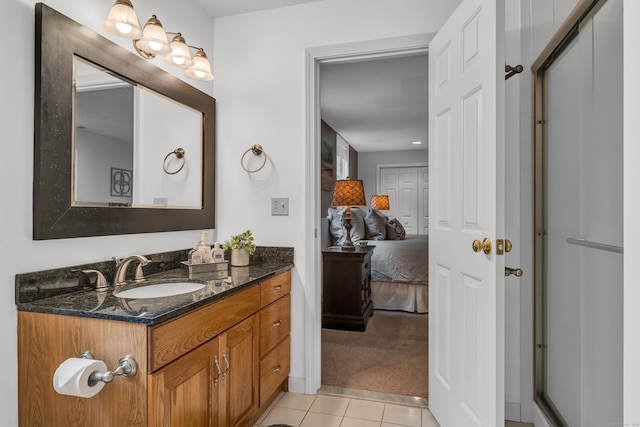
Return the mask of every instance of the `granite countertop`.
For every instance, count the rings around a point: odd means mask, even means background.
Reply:
[[[179,259],[185,256],[183,252],[148,255],[155,265],[145,272],[145,280],[138,283],[129,282],[115,289],[111,285],[105,290],[97,290],[83,283],[84,277],[79,270],[96,269],[104,272],[109,283],[111,274],[109,262],[101,263],[102,270],[94,265],[87,265],[54,270],[16,275],[16,304],[19,311],[24,311],[106,319],[155,325],[254,285],[265,279],[293,268],[292,248],[283,248],[291,251],[291,256],[268,256],[253,257],[248,267],[231,267],[218,272],[191,274],[188,267],[180,264]],[[169,297],[136,299],[117,298],[113,294],[135,287],[167,282],[192,282],[204,284],[204,288],[194,292]]]

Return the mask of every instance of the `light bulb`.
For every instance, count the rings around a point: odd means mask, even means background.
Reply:
[[[172,59],[175,64],[178,65],[183,65],[185,62],[185,58],[181,57],[173,57]]]
[[[125,35],[127,35],[131,32],[133,27],[129,24],[121,22],[116,22],[115,25],[116,29],[121,33]]]
[[[201,78],[205,77],[206,73],[200,70],[194,70],[194,74],[199,78]]]
[[[160,51],[163,47],[162,43],[152,40],[151,39],[148,43],[149,48],[155,51]]]

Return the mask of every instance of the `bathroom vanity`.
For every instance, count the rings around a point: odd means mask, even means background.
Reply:
[[[28,302],[18,302],[19,400],[19,421],[21,426],[45,425],[58,426],[76,425],[89,426],[242,426],[253,425],[279,392],[287,389],[290,345],[291,262],[278,262],[265,265],[254,265],[225,276],[189,278],[184,268],[154,275],[153,279],[199,281],[206,285],[202,291],[176,296],[124,302],[112,295],[102,296],[95,290],[76,291]],[[103,360],[109,369],[114,369],[123,355],[132,355],[137,363],[137,373],[129,379],[117,376],[94,397],[84,398],[57,394],[52,385],[52,378],[59,364],[89,349],[95,358]],[[16,278],[16,288],[30,281]]]

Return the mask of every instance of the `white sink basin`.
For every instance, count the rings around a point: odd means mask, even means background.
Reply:
[[[143,286],[126,290],[121,292],[115,293],[114,296],[119,298],[136,299],[168,297],[197,291],[204,288],[204,284],[189,282],[179,282],[175,283],[166,283]]]

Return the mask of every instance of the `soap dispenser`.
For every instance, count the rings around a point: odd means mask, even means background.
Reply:
[[[208,242],[207,231],[202,231],[201,235],[201,239],[198,245],[198,251],[201,255],[202,263],[207,263],[211,262],[211,255],[212,257],[211,248],[211,244]]]
[[[214,243],[214,248],[212,249],[211,254],[212,261],[217,263],[220,262],[224,262],[224,253],[223,249],[221,249],[219,241]]]

